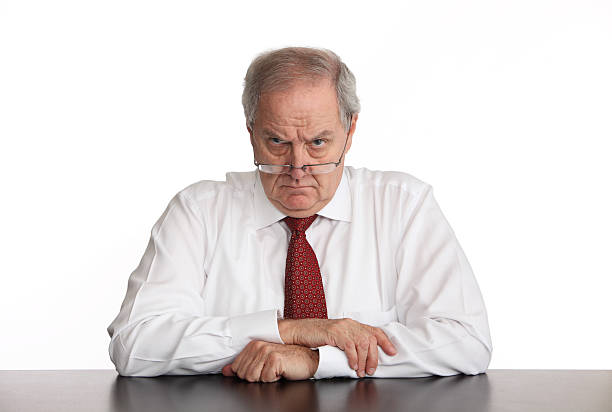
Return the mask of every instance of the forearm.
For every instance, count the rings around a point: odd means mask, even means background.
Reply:
[[[446,343],[434,343],[415,349],[411,348],[410,341],[401,330],[391,330],[398,327],[385,328],[394,340],[406,340],[395,344],[398,348],[398,356],[391,358],[384,355],[380,356],[380,365],[376,377],[411,377],[435,375],[440,376],[447,376],[459,374],[473,375],[485,372],[490,362],[492,349],[482,340],[464,331],[457,330],[455,335]],[[415,339],[422,339],[421,335]],[[439,331],[444,334],[448,331]]]
[[[279,334],[280,337],[285,344],[302,344],[297,342],[301,339],[299,339],[299,333],[297,330],[300,326],[300,325],[309,321],[309,319],[278,319],[277,322]]]
[[[464,325],[454,321],[442,322],[430,319],[423,319],[405,326],[397,322],[393,322],[385,326],[381,327],[393,343],[397,349],[397,354],[393,356],[386,355],[383,350],[378,348],[379,363],[373,377],[418,377],[435,375],[444,376],[459,374],[477,374],[485,371],[489,363],[491,355],[491,347],[487,337],[474,332],[470,333]],[[332,346],[319,347],[320,363],[314,378],[345,377],[357,378],[355,371],[350,368],[344,352]]]
[[[280,337],[285,344],[293,344],[313,348],[324,345],[329,343],[327,331],[330,321],[329,319],[319,319],[309,318],[307,319],[280,319],[277,321],[278,325],[278,329]]]
[[[291,328],[293,321],[292,319],[278,319],[277,322],[279,334],[282,340],[286,344],[293,344],[293,337],[291,333],[290,335]]]
[[[146,317],[136,322],[115,327],[109,348],[109,352],[119,374],[126,376],[155,376],[167,374],[178,375],[188,374],[219,373],[222,367],[228,363],[252,340],[258,339],[276,343],[282,343],[275,324],[276,314],[273,310],[232,317],[212,317],[188,316],[175,312]]]

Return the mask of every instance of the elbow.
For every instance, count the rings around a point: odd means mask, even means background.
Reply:
[[[481,342],[475,339],[474,339],[471,346],[469,344],[469,350],[465,358],[465,362],[460,372],[467,375],[477,375],[486,372],[491,360],[492,354],[492,349],[486,346]]]
[[[453,345],[448,345],[445,350],[439,351],[429,354],[430,363],[436,367],[431,370],[433,375],[447,376],[460,374],[469,375],[477,375],[486,372],[490,362],[492,353],[491,346],[483,342],[479,339],[471,335],[467,335]]]
[[[115,366],[115,368],[118,374],[125,377],[136,376],[136,372],[130,368],[129,361],[129,353],[120,340],[119,336],[117,336],[111,340],[109,347],[109,355],[112,362]]]
[[[143,374],[142,371],[134,367],[134,363],[130,362],[129,358],[125,357],[120,357],[122,358],[112,359],[116,370],[119,375],[125,377],[147,377],[158,376],[156,375],[151,375]]]
[[[115,337],[117,338],[112,339],[109,348],[109,352],[110,358],[113,363],[118,374],[124,377],[154,377],[164,374],[164,371],[159,368],[160,365],[156,362],[144,362],[130,357],[130,349],[125,347],[119,336]]]
[[[128,368],[128,356],[127,352],[120,342],[118,337],[111,340],[109,347],[109,354],[111,362],[113,363],[118,374],[125,377],[134,376],[132,371]]]
[[[115,363],[115,368],[118,374],[119,375],[123,377],[136,377],[140,376],[137,371],[131,369],[125,364]]]

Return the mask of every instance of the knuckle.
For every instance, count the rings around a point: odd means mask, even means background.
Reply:
[[[386,340],[386,337],[382,330],[378,329],[374,329],[372,332],[372,336],[376,339],[377,342],[382,342]]]
[[[368,364],[371,366],[376,366],[378,363],[378,357],[376,352],[372,353],[372,356],[368,356]]]
[[[357,343],[358,347],[362,349],[366,349],[369,347],[370,341],[367,337],[362,337],[360,338],[359,338]]]
[[[278,380],[279,380],[279,378],[273,375],[269,375],[264,379],[262,379],[262,381],[267,382],[274,382]]]
[[[376,328],[377,336],[378,336],[383,340],[388,340],[388,338],[386,334],[382,329],[378,328]]]
[[[268,359],[273,363],[279,362],[281,358],[281,356],[278,352],[274,351],[268,355]]]

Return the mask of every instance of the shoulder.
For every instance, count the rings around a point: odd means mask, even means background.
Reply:
[[[234,199],[238,200],[245,198],[252,197],[256,178],[255,171],[249,172],[230,172],[226,173],[226,181],[202,180],[192,183],[178,191],[174,197],[185,199],[200,205],[213,201],[217,202],[222,201],[230,201]]]
[[[361,191],[370,191],[374,193],[395,192],[400,194],[417,196],[432,188],[430,184],[408,173],[395,171],[386,171],[372,170],[365,168],[354,168],[347,165],[345,168],[349,181],[352,190]]]

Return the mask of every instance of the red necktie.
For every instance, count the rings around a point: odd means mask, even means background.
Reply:
[[[287,217],[283,219],[291,230],[291,237],[287,253],[285,277],[285,296],[284,317],[297,319],[304,318],[327,318],[327,310],[319,265],[315,253],[306,238],[305,231],[317,217],[316,214],[306,218],[299,218]]]

